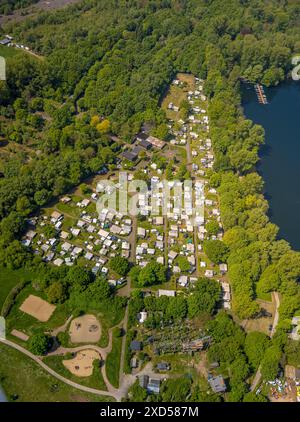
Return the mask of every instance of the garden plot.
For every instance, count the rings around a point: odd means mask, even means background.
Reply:
[[[186,321],[185,323],[180,322],[172,325],[163,325],[162,323],[159,329],[148,330],[142,334],[144,334],[144,340],[143,344],[147,347],[155,354],[160,354],[160,355],[172,353],[185,353],[199,351],[207,348],[210,344],[211,340],[210,336],[207,336],[204,330],[198,327],[190,321]]]
[[[84,315],[74,319],[71,323],[69,331],[70,337],[72,343],[96,343],[100,340],[101,334],[101,327],[99,322],[94,315]]]
[[[37,296],[31,295],[30,295],[23,303],[19,309],[23,312],[30,315],[38,320],[42,322],[46,322],[49,320],[53,313],[56,308],[56,306],[51,304]]]
[[[18,338],[23,341],[28,341],[29,337],[29,336],[22,332],[18,330],[14,329],[11,331],[11,335],[12,335]]]
[[[92,375],[94,368],[93,364],[95,360],[101,360],[101,355],[95,350],[88,349],[78,352],[73,359],[63,360],[63,365],[73,374],[79,377],[88,377]]]

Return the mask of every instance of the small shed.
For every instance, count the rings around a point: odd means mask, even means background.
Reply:
[[[131,162],[137,161],[136,160],[138,155],[133,153],[133,152],[128,151],[124,151],[122,154],[122,157]]]
[[[157,369],[160,371],[168,371],[170,368],[169,364],[165,362],[159,362],[157,365]]]
[[[159,394],[160,390],[160,380],[158,379],[150,379],[147,388],[148,392],[152,393]]]
[[[215,393],[222,393],[226,391],[226,385],[224,380],[222,376],[220,375],[219,375],[215,377],[210,376],[209,378],[208,376],[208,381],[212,389]]]
[[[148,385],[149,381],[149,376],[147,375],[143,375],[139,376],[139,383],[140,387],[144,388],[146,389]]]
[[[141,147],[146,150],[150,150],[152,148],[152,144],[145,139],[141,140],[139,144],[140,146]]]
[[[135,340],[133,340],[130,345],[131,352],[132,351],[141,351],[143,347],[142,344],[142,342]]]

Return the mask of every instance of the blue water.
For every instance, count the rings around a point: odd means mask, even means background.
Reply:
[[[265,89],[270,104],[262,105],[258,103],[253,87],[249,88],[243,87],[243,106],[246,117],[263,126],[265,130],[266,145],[260,151],[261,160],[258,166],[258,170],[265,182],[265,195],[270,205],[269,215],[272,221],[280,227],[279,237],[287,240],[295,250],[300,250],[300,126],[300,82],[286,82],[275,88]]]

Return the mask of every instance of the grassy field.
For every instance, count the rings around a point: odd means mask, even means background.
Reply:
[[[159,356],[153,356],[153,366],[156,367],[156,365],[160,362],[165,362],[169,364],[170,366],[170,370],[165,373],[172,374],[179,374],[183,375],[189,373],[193,373],[195,372],[194,365],[195,357],[191,356],[187,354],[165,354],[167,355]]]
[[[42,329],[45,331],[55,328],[64,324],[69,315],[66,305],[58,305],[55,310],[49,321],[45,322],[41,322],[29,315],[19,310],[19,308],[26,298],[31,294],[42,297],[44,299],[46,299],[45,295],[41,294],[41,292],[36,291],[30,284],[21,291],[17,297],[13,306],[6,319],[8,333],[13,329],[18,329],[24,332],[30,336],[38,329]],[[13,341],[16,341],[15,337]]]
[[[172,110],[169,110],[168,107],[169,103],[173,103],[175,106],[179,107],[182,101],[186,99],[186,94],[182,89],[177,86],[173,85],[171,85],[167,94],[163,100],[161,106],[162,108],[166,113],[167,118],[173,120],[178,120],[179,118],[179,112],[176,112]]]
[[[73,388],[59,381],[48,374],[37,364],[29,358],[25,356],[21,353],[7,346],[0,344],[0,382],[8,398],[11,399],[13,395],[17,396],[16,400],[22,402],[94,402],[115,401],[110,397],[94,395]]]
[[[257,299],[264,301],[271,302],[272,302],[272,296],[270,292],[266,293],[261,293],[261,292],[257,294]]]
[[[261,310],[264,310],[268,312],[272,315],[271,317],[267,316],[262,316],[258,318],[246,319],[242,321],[237,320],[239,324],[243,327],[246,332],[255,331],[259,331],[264,333],[268,335],[270,334],[270,326],[271,324],[272,326],[275,313],[275,306],[273,302],[266,301],[258,299],[257,301],[259,305]]]
[[[182,102],[187,99],[187,91],[193,89],[195,81],[193,75],[180,73],[175,76],[182,82],[186,83],[185,90],[181,87],[174,85],[170,85],[169,89],[164,98],[161,104],[162,109],[166,112],[167,118],[175,121],[179,120],[180,116],[180,111],[176,112],[168,109],[169,102],[174,104],[174,105],[179,107]]]
[[[6,298],[10,291],[18,284],[23,281],[30,281],[34,277],[34,273],[30,271],[25,269],[15,270],[11,270],[7,268],[0,267],[0,309],[1,309]]]
[[[46,296],[41,292],[37,291],[30,285],[28,285],[19,293],[11,310],[6,318],[7,332],[10,333],[12,329],[17,329],[24,332],[30,336],[38,329],[42,329],[45,332],[63,325],[76,307],[71,305],[68,301],[61,305],[57,305],[55,310],[48,322],[41,322],[29,315],[19,310],[19,308],[26,298],[31,294],[42,297],[43,299],[47,300]],[[92,313],[98,318],[101,323],[102,332],[99,344],[100,347],[107,347],[109,340],[108,330],[119,323],[124,317],[125,308],[119,309],[117,314],[114,307],[108,307],[104,303],[102,307],[99,302],[99,309],[86,308],[81,310],[88,314]],[[12,339],[26,347],[26,343],[14,338]]]
[[[113,340],[112,349],[111,353],[107,356],[106,363],[106,372],[108,379],[113,386],[117,388],[119,387],[119,379],[120,365],[121,355],[122,341],[122,337],[116,336],[120,329],[116,328],[113,331]]]
[[[70,380],[82,385],[89,387],[98,389],[106,391],[107,388],[103,379],[99,365],[97,367],[98,361],[94,362],[94,368],[92,376],[88,377],[79,377],[73,374],[63,365],[62,361],[67,358],[63,356],[50,356],[43,359],[43,360],[47,365],[53,369],[58,373],[66,378],[70,379]]]
[[[0,56],[5,57],[3,58],[8,58],[13,57],[17,55],[24,54],[22,51],[11,47],[3,46],[1,44],[0,49]]]

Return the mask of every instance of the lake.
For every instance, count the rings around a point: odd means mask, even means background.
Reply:
[[[265,130],[266,145],[261,148],[260,156],[261,160],[258,166],[258,171],[265,180],[265,195],[270,205],[270,210],[269,214],[271,221],[280,227],[279,237],[287,240],[295,250],[300,250],[300,143],[300,82],[288,81],[275,88],[265,89],[269,104],[265,105],[259,104],[253,86],[243,85],[243,104],[245,116],[258,124],[262,125]]]

